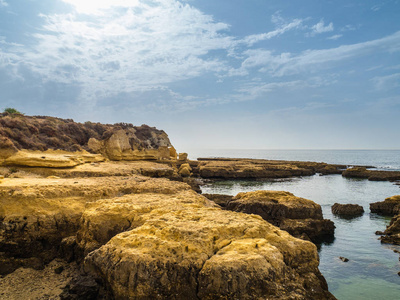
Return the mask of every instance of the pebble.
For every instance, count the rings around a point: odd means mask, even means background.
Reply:
[[[338,258],[344,262],[348,262],[349,260],[349,259],[341,256]]]

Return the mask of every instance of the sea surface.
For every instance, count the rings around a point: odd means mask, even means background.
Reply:
[[[390,182],[373,182],[365,180],[343,178],[340,174],[323,176],[317,175],[290,179],[265,181],[226,180],[208,184],[202,187],[203,193],[215,193],[235,195],[240,192],[259,190],[281,190],[291,192],[297,196],[306,198],[314,201],[322,206],[324,217],[333,220],[336,226],[335,239],[331,244],[323,244],[319,250],[320,260],[320,269],[327,281],[331,292],[340,300],[374,300],[378,299],[393,300],[400,300],[400,268],[399,255],[392,250],[400,250],[399,246],[381,244],[375,232],[384,230],[390,221],[390,217],[384,217],[370,213],[369,204],[373,202],[382,201],[388,197],[400,194],[400,187]],[[381,170],[400,170],[400,150],[206,150],[191,153],[190,158],[205,157],[233,157],[312,161],[349,165],[369,165]],[[363,216],[350,220],[339,218],[331,214],[331,206],[335,203],[350,203],[362,205],[365,211]],[[350,260],[345,263],[340,260],[340,255]]]

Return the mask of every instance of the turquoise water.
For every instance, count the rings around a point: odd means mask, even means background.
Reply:
[[[323,244],[320,249],[320,269],[327,281],[331,292],[340,300],[355,299],[385,299],[389,300],[400,299],[400,278],[397,274],[400,270],[399,254],[393,253],[395,249],[400,250],[400,246],[382,245],[375,234],[377,230],[383,231],[391,219],[374,214],[370,214],[369,203],[383,200],[390,196],[400,194],[400,187],[389,182],[373,182],[365,180],[346,179],[339,175],[317,176],[314,176],[274,181],[220,181],[202,186],[203,193],[217,193],[235,195],[239,192],[259,190],[282,190],[291,192],[297,196],[306,198],[314,201],[322,206],[324,217],[333,220],[336,226],[334,243],[328,244]],[[365,211],[364,216],[351,220],[340,219],[332,215],[330,208],[335,202],[361,204]],[[388,165],[400,167],[400,155],[394,157],[398,159],[391,161],[387,158]],[[370,164],[375,165],[373,161],[358,159],[359,164]],[[348,258],[349,262],[345,263],[340,260],[339,255]],[[257,158],[278,159],[280,158],[259,157]],[[383,157],[374,153],[375,157]],[[301,159],[291,158],[295,160]]]

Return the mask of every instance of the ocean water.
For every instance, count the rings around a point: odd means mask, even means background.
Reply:
[[[373,300],[380,299],[391,300],[400,299],[400,266],[399,255],[392,250],[400,250],[399,246],[381,244],[375,231],[383,231],[390,222],[390,218],[370,213],[369,203],[381,201],[388,197],[400,194],[400,187],[390,182],[373,182],[365,180],[351,179],[344,178],[339,175],[332,175],[322,176],[313,176],[271,181],[239,181],[227,180],[208,184],[202,187],[203,193],[217,193],[235,195],[240,192],[259,190],[281,190],[291,192],[297,196],[306,198],[314,201],[322,206],[324,217],[333,220],[336,226],[335,239],[331,244],[323,244],[319,250],[320,260],[320,269],[327,281],[331,292],[340,300],[369,299]],[[202,152],[198,157],[239,157],[273,159],[317,161],[350,165],[371,165],[381,169],[400,170],[400,150],[386,151],[326,150],[316,151],[296,150],[284,151],[241,150],[221,151],[217,153]],[[335,203],[350,203],[362,205],[365,211],[364,215],[355,219],[349,220],[339,218],[331,214],[331,206]],[[340,256],[348,258],[349,262],[345,263],[340,260]]]
[[[218,157],[241,158],[269,159],[272,160],[285,160],[304,161],[323,162],[333,164],[341,164],[351,166],[358,165],[369,166],[373,166],[377,169],[386,170],[395,170],[400,171],[400,150],[247,150],[201,149],[198,149],[189,151],[189,159],[196,159],[202,157]]]

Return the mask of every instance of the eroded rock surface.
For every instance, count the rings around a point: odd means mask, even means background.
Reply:
[[[75,152],[89,151],[112,160],[161,160],[176,159],[176,150],[172,148],[169,138],[164,131],[145,125],[140,126],[124,123],[113,124],[115,125],[86,122],[82,124],[69,119],[63,119],[51,117],[0,114],[0,160],[6,160],[6,164],[10,165],[52,167],[71,167],[82,163],[82,156],[77,156]],[[63,156],[55,157],[38,157],[31,151],[46,151],[49,150],[63,150],[69,152],[70,157]]]
[[[354,178],[367,179],[371,181],[391,181],[400,180],[400,172],[396,171],[383,171],[369,170],[365,167],[353,167],[355,168],[350,168],[343,171],[342,176],[349,178]]]
[[[400,195],[396,195],[391,197],[386,198],[385,200],[381,202],[371,203],[370,206],[371,212],[389,216],[393,216],[389,225],[384,232],[378,232],[382,235],[380,238],[381,242],[384,243],[400,245]]]
[[[199,162],[197,166],[199,175],[204,178],[242,179],[267,178],[285,178],[295,176],[309,176],[317,173],[326,174],[340,174],[346,166],[338,165],[329,165],[325,163],[303,162],[271,160],[253,159],[212,159],[198,158]]]
[[[400,214],[394,217],[393,217],[389,225],[385,231],[383,233],[384,235],[380,238],[382,243],[386,243],[391,244],[400,245]]]
[[[2,179],[0,183],[0,240],[1,264],[3,274],[9,273],[21,266],[43,269],[52,258],[62,255],[70,261],[75,259],[84,260],[85,269],[116,299],[294,299],[335,299],[328,291],[326,283],[318,269],[318,255],[315,245],[295,238],[264,220],[261,217],[221,210],[216,204],[192,190],[187,184],[162,178],[151,178],[138,175],[125,175],[132,166],[123,166],[121,172],[125,176],[79,177],[70,178],[67,171],[63,178],[52,175],[46,178],[35,177]],[[64,296],[79,294],[79,285],[64,290]],[[87,290],[94,296],[97,290],[94,285]],[[92,169],[77,172],[94,172],[95,165],[90,165]],[[55,271],[64,274],[62,268]]]
[[[324,240],[331,240],[334,235],[334,225],[332,221],[323,218],[321,207],[313,201],[295,196],[291,193],[282,191],[256,191],[254,192],[240,193],[233,198],[227,205],[227,209],[234,211],[260,215],[265,220],[287,231],[297,237],[311,240],[315,242],[320,242]]]
[[[393,216],[397,214],[400,214],[400,195],[396,195],[396,196],[389,197],[385,199],[386,200],[380,202],[370,203],[370,209],[372,213],[376,213],[384,215]]]
[[[134,228],[116,235],[104,245],[88,254],[85,260],[85,268],[95,273],[110,286],[116,299],[255,299],[259,298],[278,299],[290,299],[294,297],[300,299],[334,299],[326,290],[326,284],[317,270],[318,258],[315,246],[308,242],[299,240],[256,216],[234,213],[202,205],[206,198],[193,193],[191,197],[172,196],[172,205],[167,208],[161,207],[142,213]],[[133,200],[133,208],[139,201],[127,195],[125,201]],[[176,201],[183,201],[191,200],[186,205],[175,205]],[[100,211],[90,216],[101,215]],[[134,208],[130,211],[136,215]],[[104,202],[102,207],[108,207]],[[143,207],[137,208],[141,212]]]
[[[152,192],[161,194],[174,192],[180,189],[191,189],[185,183],[172,182],[166,179],[153,179],[142,176],[130,176],[128,177],[104,177],[82,178],[5,178],[0,184],[0,237],[0,273],[8,273],[17,267],[32,264],[39,268],[57,256],[60,243],[63,238],[75,235],[78,230],[80,219],[87,203],[98,200],[102,198],[117,197],[127,194]],[[34,256],[34,265],[31,261]]]
[[[341,216],[345,218],[351,218],[361,216],[364,212],[364,210],[362,206],[355,204],[343,204],[335,203],[331,208],[332,213],[335,215]]]

